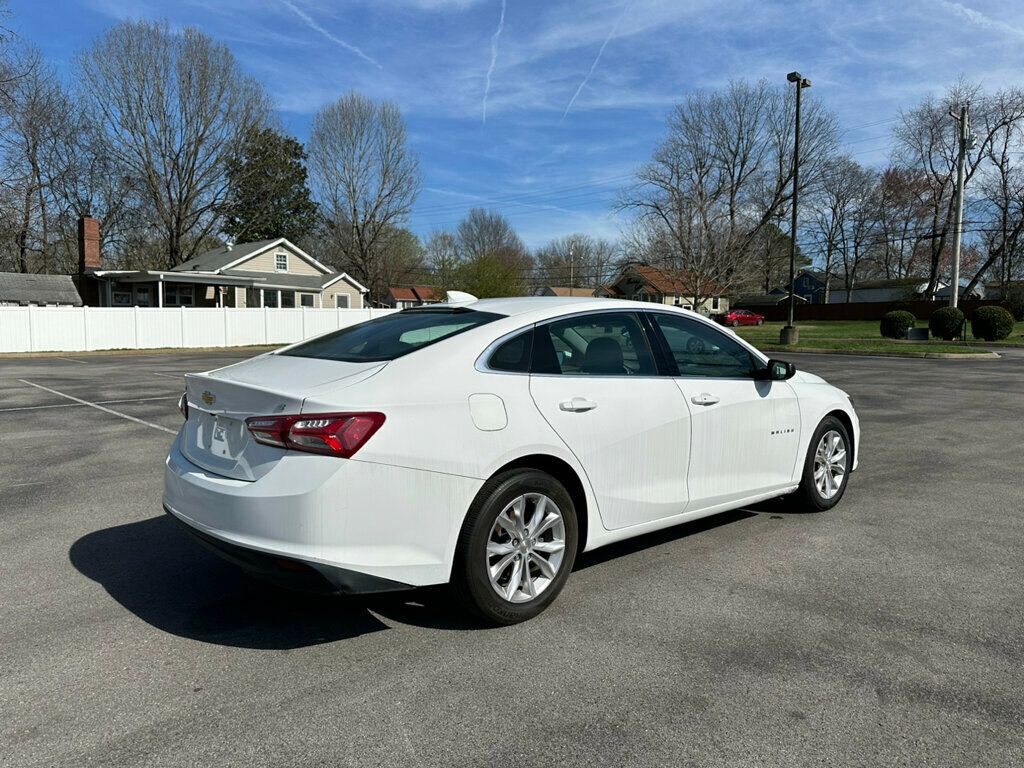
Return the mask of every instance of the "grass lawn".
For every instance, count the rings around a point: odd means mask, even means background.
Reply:
[[[743,338],[766,351],[799,351],[803,349],[825,349],[841,351],[879,353],[912,356],[919,356],[929,353],[949,353],[958,354],[983,353],[991,351],[982,346],[973,346],[969,343],[930,340],[926,342],[911,342],[887,339],[879,335],[879,321],[797,321],[800,336],[799,345],[790,348],[779,344],[779,335],[784,322],[767,322],[761,327],[741,327],[735,329]],[[1002,343],[1009,344],[1024,344],[1024,322],[1019,322],[1010,337]]]

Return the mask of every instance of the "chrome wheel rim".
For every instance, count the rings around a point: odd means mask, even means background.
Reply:
[[[550,586],[556,577],[563,562],[565,547],[565,526],[561,511],[553,500],[541,493],[526,493],[511,501],[496,518],[489,535],[486,550],[485,565],[492,588],[503,599],[512,603],[525,603],[534,600]]]
[[[846,470],[847,450],[845,440],[837,430],[830,430],[823,435],[816,448],[814,462],[814,479],[818,494],[825,500],[835,497],[841,488],[846,476]]]

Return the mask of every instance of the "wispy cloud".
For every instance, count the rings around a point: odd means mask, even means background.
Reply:
[[[609,42],[615,35],[618,29],[620,23],[630,5],[626,5],[616,20],[612,28],[602,43],[596,56],[589,70],[586,75],[580,83],[566,107],[560,120],[564,120],[570,110],[581,92],[586,85],[593,74]]]
[[[281,4],[288,8],[302,20],[310,28],[328,40],[353,53],[365,61],[375,66],[380,69],[384,67],[377,61],[365,53],[359,48],[349,43],[330,32],[319,24],[309,15],[288,0],[280,0]]]
[[[1013,26],[1005,22],[992,18],[981,12],[957,2],[949,2],[945,0],[939,0],[942,6],[964,18],[979,27],[987,30],[1004,33],[1020,39],[1024,39],[1024,29]]]
[[[501,12],[498,26],[491,38],[491,56],[489,66],[486,73],[486,77],[485,88],[482,105],[482,123],[486,125],[487,111],[487,104],[491,86],[491,78],[496,65],[499,39],[503,29],[506,11],[506,0],[502,0],[501,5]]]

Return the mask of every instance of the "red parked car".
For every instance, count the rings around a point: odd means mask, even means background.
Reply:
[[[745,309],[735,309],[719,315],[715,318],[724,325],[735,327],[743,325],[754,325],[759,326],[763,324],[765,317]]]

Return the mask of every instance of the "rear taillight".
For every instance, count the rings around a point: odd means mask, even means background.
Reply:
[[[185,420],[188,421],[189,409],[187,398],[187,392],[183,393],[178,402],[178,408],[182,415]]]
[[[375,412],[275,416],[256,416],[246,419],[248,430],[256,441],[266,445],[344,458],[349,458],[357,452],[381,426],[385,420],[384,414]]]

